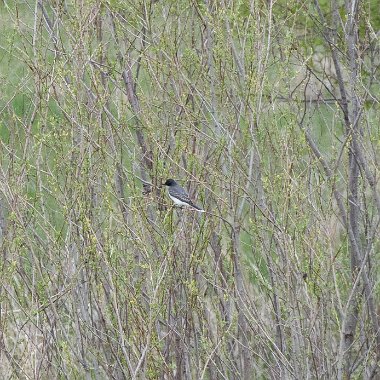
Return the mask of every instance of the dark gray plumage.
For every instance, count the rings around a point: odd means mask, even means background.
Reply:
[[[204,210],[193,203],[185,189],[182,188],[176,181],[172,179],[168,179],[164,184],[164,185],[168,186],[168,192],[169,196],[177,205],[184,206],[189,206],[199,211],[200,212],[205,212]]]

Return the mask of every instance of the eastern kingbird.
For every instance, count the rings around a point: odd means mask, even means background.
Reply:
[[[168,186],[168,191],[169,197],[173,200],[175,204],[182,206],[189,206],[199,211],[200,212],[205,212],[205,211],[193,203],[185,189],[184,189],[179,185],[177,184],[175,180],[171,179],[167,179],[164,185]]]

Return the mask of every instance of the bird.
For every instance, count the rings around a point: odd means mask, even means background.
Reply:
[[[185,189],[182,188],[175,180],[171,179],[167,179],[164,185],[169,187],[168,188],[168,194],[170,198],[174,201],[174,203],[180,206],[189,206],[195,209],[200,212],[204,212],[206,211],[193,203]]]

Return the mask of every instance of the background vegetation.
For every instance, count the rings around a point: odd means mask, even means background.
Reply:
[[[377,0],[289,1],[285,0],[185,1],[4,0],[0,2],[1,149],[0,198],[1,263],[0,268],[0,378],[9,379],[379,379],[380,342],[379,329],[379,229],[380,217],[379,154],[380,147],[379,78],[380,13]],[[175,178],[206,208],[206,214],[173,208],[161,185],[169,177]]]

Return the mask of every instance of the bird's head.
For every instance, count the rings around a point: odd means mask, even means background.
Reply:
[[[172,179],[167,179],[165,183],[163,184],[167,186],[172,186],[176,184],[176,182]]]

